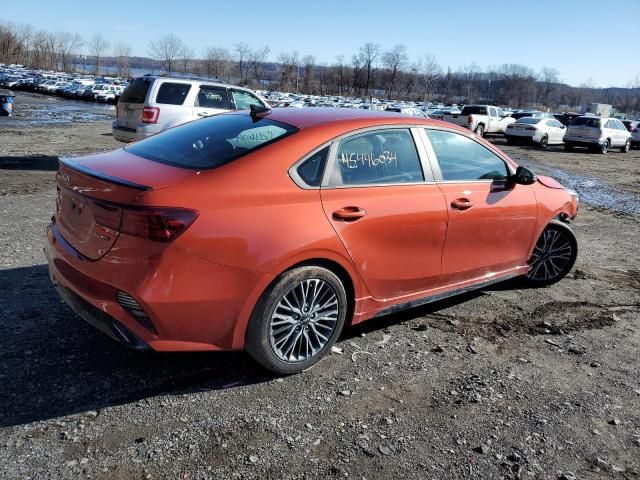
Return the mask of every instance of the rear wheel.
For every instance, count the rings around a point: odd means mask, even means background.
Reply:
[[[578,246],[575,235],[567,225],[554,219],[547,226],[538,240],[529,261],[530,269],[526,276],[526,282],[532,286],[540,287],[550,285],[564,278],[574,265],[577,255]]]
[[[621,147],[621,152],[624,153],[628,153],[631,148],[631,141],[628,139],[623,147]]]
[[[610,144],[609,140],[605,140],[604,142],[600,144],[598,148],[598,152],[601,154],[605,154],[608,152],[610,145]]]
[[[336,341],[344,325],[347,309],[347,301],[345,289],[340,280],[335,274],[324,268],[313,266],[304,266],[285,272],[262,296],[255,308],[248,326],[246,340],[246,349],[253,358],[266,368],[278,374],[290,374],[297,373],[312,366],[320,360]]]
[[[564,146],[565,151],[573,151],[574,148],[573,145],[565,143]]]
[[[547,149],[548,145],[548,136],[546,135],[544,135],[541,139],[539,143],[539,144],[542,149]]]
[[[475,130],[474,132],[479,136],[482,137],[484,136],[484,126],[482,125],[478,125]]]

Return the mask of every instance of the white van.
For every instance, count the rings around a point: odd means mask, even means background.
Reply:
[[[248,110],[252,104],[269,107],[266,101],[250,90],[243,88],[202,80],[147,75],[133,80],[123,93],[117,104],[117,117],[112,126],[114,138],[123,142],[128,142],[143,139],[169,128],[200,118],[235,110]]]

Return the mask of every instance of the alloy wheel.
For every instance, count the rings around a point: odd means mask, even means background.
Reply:
[[[337,294],[331,284],[324,280],[316,278],[303,280],[281,297],[274,310],[269,323],[269,340],[271,348],[278,358],[286,362],[295,363],[304,361],[314,356],[325,347],[332,337],[337,324],[340,312]]]
[[[563,276],[572,265],[574,252],[573,251],[573,244],[567,234],[557,229],[547,229],[543,233],[536,244],[529,263],[530,267],[527,277],[532,280],[548,282],[553,280],[558,277]]]

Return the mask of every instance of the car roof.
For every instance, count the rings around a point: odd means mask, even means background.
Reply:
[[[273,109],[268,113],[267,118],[294,126],[301,129],[328,123],[362,121],[363,126],[370,126],[390,124],[419,124],[443,126],[457,130],[458,128],[450,123],[418,117],[409,117],[398,113],[374,110],[339,108],[327,107],[329,108],[308,108],[304,109],[292,108],[281,108]]]

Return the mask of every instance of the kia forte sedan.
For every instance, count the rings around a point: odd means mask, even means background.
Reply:
[[[102,331],[132,347],[160,351],[245,350],[261,364],[280,375],[298,372],[313,365],[333,346],[343,327],[516,277],[534,286],[547,286],[566,276],[576,260],[577,242],[568,225],[578,211],[578,196],[549,177],[537,176],[476,135],[449,123],[376,111],[341,109],[254,109],[250,112],[229,113],[192,122],[111,152],[61,160],[57,178],[57,210],[48,229],[47,254],[51,279],[62,297],[76,313]]]

